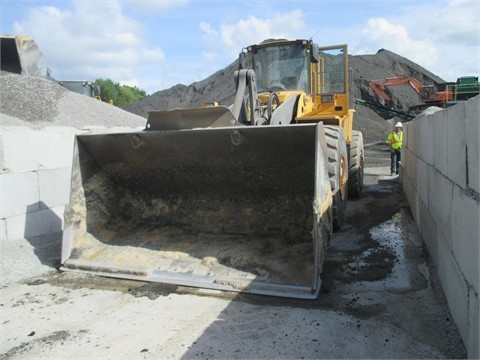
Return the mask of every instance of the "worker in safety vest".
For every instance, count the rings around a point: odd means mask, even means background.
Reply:
[[[399,174],[399,167],[401,159],[401,151],[403,139],[402,122],[397,122],[394,127],[394,130],[391,132],[389,134],[386,141],[387,145],[390,147],[391,153],[391,175]]]

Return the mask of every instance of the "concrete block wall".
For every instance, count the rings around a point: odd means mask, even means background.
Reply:
[[[404,126],[405,137],[402,166],[402,177],[403,187],[417,226],[428,247],[429,252],[434,262],[453,317],[467,348],[469,358],[480,358],[479,336],[480,230],[480,185],[480,97],[478,96],[467,101],[437,112],[418,117]]]
[[[0,164],[1,168],[0,177],[0,237],[1,241],[32,237],[62,231],[64,206],[69,202],[71,167],[73,153],[74,135],[80,131],[69,127],[53,127],[40,130],[36,130],[26,127],[12,127],[0,128]]]
[[[65,206],[69,201],[74,140],[75,134],[84,133],[102,133],[126,131],[136,131],[132,128],[117,128],[89,127],[81,130],[71,127],[48,127],[40,130],[36,130],[28,127],[12,126],[1,126],[0,131],[0,241],[8,241],[61,232],[63,228],[63,215]]]

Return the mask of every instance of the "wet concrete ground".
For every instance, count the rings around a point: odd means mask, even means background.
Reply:
[[[335,234],[329,253],[323,279],[324,293],[317,302],[323,306],[329,306],[363,319],[381,319],[407,331],[423,342],[427,343],[440,350],[448,358],[465,358],[466,352],[449,312],[445,298],[426,247],[418,232],[402,190],[399,176],[389,177],[389,152],[383,145],[375,145],[366,148],[366,174],[364,191],[360,199],[349,201],[346,219],[346,225],[340,233]]]
[[[324,266],[321,294],[317,300],[300,300],[196,290],[187,288],[118,280],[56,271],[57,257],[51,255],[59,239],[51,239],[52,248],[39,247],[40,240],[21,243],[24,251],[30,244],[43,263],[42,272],[20,277],[18,281],[1,282],[1,334],[0,359],[35,358],[163,358],[441,358],[466,358],[466,352],[449,312],[444,296],[422,240],[418,235],[398,178],[389,176],[389,156],[382,144],[366,147],[365,188],[361,198],[349,201],[344,228],[333,236]]]

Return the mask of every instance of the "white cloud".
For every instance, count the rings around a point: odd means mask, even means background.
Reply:
[[[271,18],[260,18],[256,16],[249,15],[234,22],[222,22],[217,25],[204,21],[199,23],[199,28],[201,32],[203,48],[202,53],[202,64],[197,66],[198,70],[196,74],[199,80],[210,75],[233,62],[244,47],[253,44],[258,43],[268,38],[276,38],[283,37],[288,38],[295,37],[295,34],[304,27],[303,18],[303,13],[299,10],[281,14],[276,14]]]
[[[73,3],[73,8],[67,10],[56,7],[34,7],[27,13],[24,21],[15,23],[14,28],[15,33],[29,35],[34,33],[34,38],[47,58],[47,62],[52,71],[52,76],[59,80],[92,80],[96,78],[108,78],[121,83],[135,83],[137,78],[141,76],[142,66],[160,63],[165,60],[165,55],[159,47],[152,47],[145,43],[141,24],[125,16],[118,1],[101,2],[85,1],[78,0]]]
[[[474,1],[450,0],[435,9],[435,11],[421,6],[418,10],[427,15],[419,19],[412,19],[412,27],[420,32],[419,36],[427,34],[432,41],[448,43],[453,42],[459,42],[464,44],[475,45],[479,45],[480,17],[480,2]]]
[[[211,25],[207,23],[202,21],[199,26],[202,31],[206,34],[211,35],[213,34],[214,36],[216,33],[216,32]]]
[[[410,54],[409,59],[415,62],[419,62],[428,67],[436,63],[438,56],[437,48],[424,38],[416,40],[411,37],[407,29],[402,25],[392,23],[385,19],[381,18],[369,19],[362,33],[362,38],[369,47],[363,50],[372,53],[381,48],[385,48],[400,55],[405,54]],[[356,50],[361,52],[361,48]]]
[[[157,1],[147,0],[130,0],[124,3],[128,8],[136,10],[140,12],[148,13],[157,12],[164,12],[164,11],[186,6],[189,2],[189,0],[173,0],[161,1],[155,0]]]
[[[451,0],[442,2],[441,6],[432,7],[432,5],[411,3],[396,14],[387,18],[374,18],[367,21],[361,29],[357,28],[350,31],[351,38],[354,39],[351,51],[355,54],[375,53],[379,48],[385,48],[409,59],[448,81],[455,81],[458,77],[466,75],[480,75],[480,2],[465,0]]]
[[[157,47],[153,47],[151,48],[147,48],[143,50],[143,59],[148,60],[149,63],[153,63],[154,64],[162,62],[165,60],[165,55],[162,50]]]
[[[235,23],[222,23],[216,28],[210,24],[205,22],[201,23],[200,28],[204,33],[203,40],[209,54],[216,53],[224,54],[234,60],[243,47],[253,44],[259,43],[268,38],[296,38],[301,33],[305,26],[304,24],[303,13],[301,10],[292,10],[294,11],[283,13],[277,13],[271,18],[261,18],[251,15],[244,19],[239,20]]]

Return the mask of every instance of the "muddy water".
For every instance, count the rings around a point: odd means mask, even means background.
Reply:
[[[409,236],[409,232],[415,231],[410,215],[404,209],[398,213],[390,220],[371,229],[370,232],[372,239],[378,242],[379,246],[390,250],[395,259],[391,272],[383,282],[375,281],[362,285],[368,289],[380,289],[404,291],[416,288],[421,288],[426,286],[426,280],[420,272],[418,265],[424,262],[422,255],[422,249],[418,247],[419,244]]]
[[[423,251],[416,240],[412,239],[411,232],[415,231],[410,214],[406,209],[402,209],[394,214],[392,218],[370,229],[369,234],[372,246],[362,249],[361,253],[352,257],[352,262],[347,263],[347,267],[360,281],[353,283],[352,290],[404,292],[411,290],[425,288],[427,284],[427,280],[421,272],[421,264],[425,263]]]

